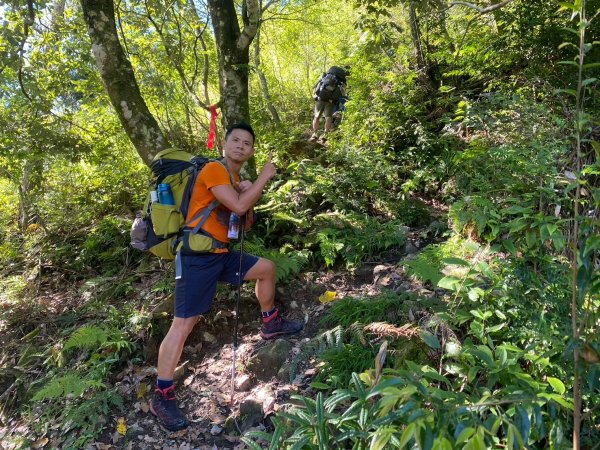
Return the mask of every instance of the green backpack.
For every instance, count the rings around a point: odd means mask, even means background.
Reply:
[[[218,161],[227,169],[233,184],[231,174],[222,160],[212,160],[208,158],[195,156],[187,152],[174,148],[160,151],[152,161],[150,168],[156,178],[147,196],[143,211],[139,213],[132,226],[131,235],[131,244],[134,248],[144,251],[149,251],[155,255],[165,259],[174,259],[178,251],[183,248],[187,252],[208,253],[220,248],[226,248],[228,244],[219,241],[203,230],[202,227],[212,211],[220,204],[216,199],[210,205],[199,212],[186,222],[192,193],[198,174],[209,161]],[[175,201],[175,205],[163,204],[156,202],[152,202],[151,191],[157,191],[157,186],[163,182],[169,185]],[[187,225],[199,219],[199,223],[192,228]]]

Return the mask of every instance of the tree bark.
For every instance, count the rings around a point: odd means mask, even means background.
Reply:
[[[249,69],[249,47],[257,32],[259,23],[260,11],[258,0],[244,0],[242,10],[242,20],[244,27],[240,30],[238,18],[233,0],[207,0],[218,50],[219,62],[220,103],[222,114],[222,124],[224,131],[232,124],[242,121],[249,122],[249,100],[248,91]],[[252,178],[256,176],[255,159],[248,161],[247,171]]]
[[[243,17],[244,29],[240,30],[238,19],[233,0],[208,0],[208,4],[216,40],[219,58],[219,75],[222,117],[224,129],[236,122],[243,121],[249,121],[248,81],[249,77],[249,47],[257,32],[260,12],[257,0],[247,0],[245,9],[248,13]]]
[[[432,83],[429,77],[428,71],[423,52],[421,42],[421,36],[418,19],[416,11],[416,5],[414,1],[409,1],[409,21],[411,33],[411,37],[413,42],[416,63],[417,77],[421,84],[428,92],[432,92]]]
[[[126,56],[119,41],[116,28],[114,5],[113,0],[80,0],[92,44],[92,48],[103,83],[113,106],[126,133],[145,163],[149,165],[154,157],[159,151],[168,147],[169,145],[156,120],[149,110],[140,92],[131,63]]]

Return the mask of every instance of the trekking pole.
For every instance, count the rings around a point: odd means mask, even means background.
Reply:
[[[240,239],[240,255],[238,273],[238,285],[236,302],[234,326],[233,343],[233,350],[231,374],[230,405],[233,405],[235,390],[236,360],[236,352],[238,344],[238,328],[239,308],[241,296],[242,276],[242,264],[244,248],[244,240],[246,217],[245,213],[240,219],[240,224],[239,224],[241,236]]]

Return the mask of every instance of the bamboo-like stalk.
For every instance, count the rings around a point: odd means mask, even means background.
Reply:
[[[576,171],[578,178],[581,171],[582,158],[581,143],[581,123],[584,103],[583,90],[583,70],[585,51],[585,24],[586,16],[585,11],[586,1],[582,0],[578,13],[579,17],[579,39],[578,72],[575,119],[576,141]],[[577,258],[579,246],[579,206],[581,195],[581,184],[577,178],[575,194],[573,218],[573,237],[571,261],[572,279],[572,290],[571,307],[573,340],[577,342],[580,336],[577,317],[578,313],[578,290],[577,281],[578,263]],[[580,356],[579,349],[575,346],[573,358],[574,362],[573,399],[574,403],[573,422],[573,450],[580,450],[581,414],[582,401],[581,382],[577,369],[580,362]]]

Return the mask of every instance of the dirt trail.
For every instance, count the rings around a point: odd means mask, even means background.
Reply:
[[[293,393],[302,393],[308,388],[315,369],[305,365],[290,383],[289,377],[275,377],[263,381],[247,376],[246,363],[260,349],[273,343],[261,340],[259,333],[258,306],[250,289],[244,287],[240,309],[239,344],[236,354],[236,380],[247,385],[236,390],[233,404],[230,403],[231,384],[233,312],[235,305],[235,299],[217,299],[210,314],[199,323],[187,342],[181,361],[182,366],[176,381],[177,398],[191,423],[188,429],[173,433],[164,430],[148,411],[148,402],[155,383],[154,366],[130,367],[121,374],[120,388],[126,401],[124,420],[128,428],[125,438],[118,434],[114,428],[91,448],[106,449],[203,449],[217,450],[246,448],[235,431],[237,425],[227,426],[229,416],[240,420],[239,406],[250,399],[262,404],[263,417],[253,428],[270,431],[270,416],[279,410]],[[287,302],[277,302],[288,318],[305,320],[305,329],[299,334],[285,339],[293,345],[288,360],[300,351],[301,344],[319,333],[319,320],[329,306],[319,301],[319,296],[326,291],[335,291],[338,298],[372,296],[381,292],[381,287],[373,273],[374,267],[385,262],[392,268],[405,252],[392,253],[386,261],[367,263],[353,274],[348,272],[308,273],[284,287],[278,288],[277,299],[287,299]],[[411,246],[414,252],[421,245],[416,232],[411,234],[407,248]],[[411,283],[401,274],[402,279],[395,282]],[[112,422],[117,423],[118,417],[114,416]]]

